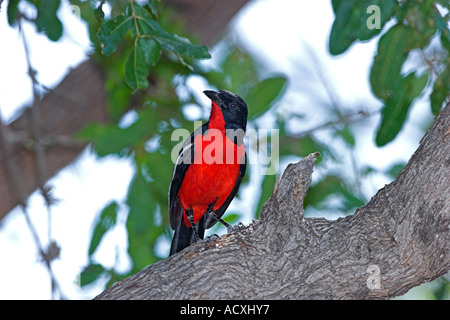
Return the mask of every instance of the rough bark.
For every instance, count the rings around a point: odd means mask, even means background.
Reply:
[[[40,129],[44,140],[47,180],[73,161],[88,144],[73,142],[73,135],[89,123],[103,123],[108,121],[108,111],[104,83],[105,79],[101,69],[92,58],[71,71],[61,83],[47,94],[39,104],[42,122]],[[30,127],[30,108],[26,108],[24,113],[7,127],[9,134],[6,138],[12,147],[7,149],[12,150],[11,154],[0,153],[0,220],[12,209],[18,204],[24,201],[23,196],[27,197],[39,187],[38,173],[35,153],[32,149],[32,133]],[[209,1],[197,0],[165,0],[164,4],[173,7],[185,23],[187,31],[197,36],[201,44],[213,44],[222,34],[230,20],[250,0]],[[8,156],[16,162],[24,195],[18,195],[12,183],[7,164]],[[4,149],[0,144],[0,150]]]
[[[404,294],[411,288],[432,280],[446,273],[450,268],[450,103],[438,117],[422,140],[418,149],[394,181],[380,190],[366,205],[360,208],[352,215],[332,221],[321,218],[304,218],[302,204],[304,197],[311,182],[313,167],[317,154],[312,154],[299,162],[288,166],[270,198],[263,207],[259,220],[240,230],[223,236],[215,241],[194,244],[179,253],[158,262],[114,285],[95,298],[100,299],[353,299],[388,298]]]

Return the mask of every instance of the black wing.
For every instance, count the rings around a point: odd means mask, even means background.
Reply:
[[[216,217],[221,218],[238,191],[242,180],[244,176],[246,171],[247,161],[247,155],[245,152],[245,162],[240,165],[240,169],[238,175],[235,185],[232,191],[226,200],[219,209],[218,209],[214,212],[216,216]],[[209,218],[206,222],[206,229],[208,229],[215,225],[217,221],[216,219]]]
[[[202,134],[207,130],[209,122],[207,122],[201,127],[194,131],[191,135],[184,143],[181,148],[175,164],[174,166],[171,183],[169,189],[169,203],[170,221],[171,227],[174,231],[179,226],[182,219],[183,208],[178,197],[178,193],[185,176],[187,170],[194,159],[194,139],[197,134]]]

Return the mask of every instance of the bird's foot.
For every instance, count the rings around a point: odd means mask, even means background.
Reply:
[[[201,240],[204,240],[199,236],[198,231],[198,225],[197,225],[194,223],[193,212],[192,208],[186,212],[186,216],[193,231],[193,235],[192,242],[194,243],[201,242]]]
[[[245,226],[240,222],[238,224],[234,225],[232,225],[226,222],[222,219],[217,216],[213,211],[208,211],[209,216],[219,222],[223,224],[227,229],[227,233],[230,233],[237,230],[241,230],[240,229]]]
[[[204,242],[214,241],[220,238],[219,237],[217,234],[213,234],[209,236],[208,236],[203,239],[199,238],[199,237],[195,239],[194,240],[195,243]]]
[[[241,230],[242,226],[243,228],[244,226],[240,221],[238,224],[234,225],[227,224],[226,226],[227,228],[227,233],[230,233],[237,230]]]
[[[200,238],[198,234],[195,230],[194,228],[194,233],[192,241],[194,242],[192,243],[196,243],[204,241],[202,240],[204,239]]]
[[[220,237],[216,234],[212,234],[210,235],[206,237],[205,237],[204,241],[206,242],[218,240]]]

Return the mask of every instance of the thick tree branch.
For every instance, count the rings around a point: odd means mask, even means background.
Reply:
[[[40,131],[41,137],[56,137],[60,136],[71,137],[85,125],[91,122],[104,122],[108,119],[106,104],[106,96],[104,88],[104,78],[101,70],[92,60],[88,60],[72,71],[55,89],[51,91],[39,102],[40,124]],[[15,143],[8,154],[0,153],[0,176],[5,178],[0,180],[0,219],[23,199],[19,199],[12,186],[6,164],[9,157],[16,159],[16,164],[21,175],[24,194],[22,196],[28,197],[34,190],[45,183],[38,174],[39,171],[34,146],[32,127],[32,108],[27,108],[22,115],[8,126],[8,134],[7,138],[12,144],[18,140],[16,136],[20,136],[23,142]],[[51,177],[62,168],[75,159],[82,150],[86,147],[87,143],[74,143],[68,146],[57,144],[45,146],[45,164],[46,180]]]
[[[304,218],[302,205],[303,199],[310,184],[313,167],[317,154],[312,154],[299,162],[288,166],[270,198],[262,209],[260,219],[241,230],[223,236],[216,241],[194,244],[179,253],[158,262],[104,291],[96,299],[337,299],[389,298],[403,294],[411,288],[436,278],[450,270],[450,103],[436,119],[407,165],[392,183],[383,188],[364,206],[358,209],[353,215],[332,221],[321,218]]]

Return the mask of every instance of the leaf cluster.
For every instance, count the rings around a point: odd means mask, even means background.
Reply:
[[[160,59],[162,49],[175,54],[185,64],[183,57],[188,57],[194,59],[209,59],[210,55],[206,47],[192,44],[188,39],[167,31],[158,24],[157,19],[157,7],[155,1],[149,1],[146,6],[141,6],[133,1],[130,1],[123,13],[108,20],[104,20],[101,25],[101,28],[97,35],[103,54],[109,56],[115,52],[120,41],[128,34],[132,37],[133,43],[128,55],[125,65],[125,81],[133,90],[142,89],[146,89],[148,85],[147,79],[150,66],[155,66]],[[101,5],[97,9],[97,16],[102,16]]]
[[[347,1],[332,0],[335,19],[330,33],[329,44],[329,50],[332,55],[339,55],[346,51],[356,41],[367,41],[373,38],[385,30],[379,40],[370,75],[370,83],[374,95],[383,102],[382,117],[376,135],[375,141],[378,146],[382,146],[394,140],[404,125],[414,100],[425,92],[430,92],[430,104],[432,113],[436,115],[441,109],[450,93],[450,59],[449,2],[445,0],[402,1],[394,0]],[[412,68],[405,72],[411,59],[414,54],[419,57],[419,63],[413,63]],[[379,28],[370,28],[368,19],[379,19]],[[371,6],[379,8],[378,13],[369,11]]]

